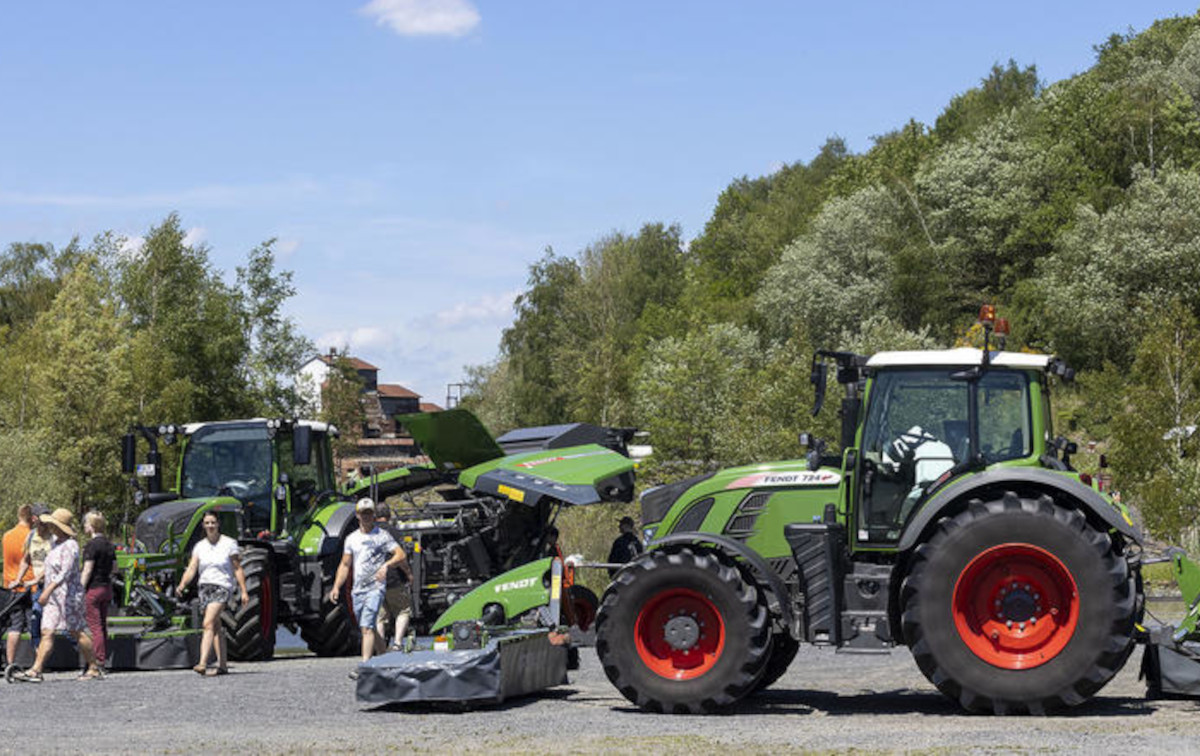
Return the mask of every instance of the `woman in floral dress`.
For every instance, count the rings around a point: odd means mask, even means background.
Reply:
[[[91,680],[102,676],[94,655],[92,641],[86,630],[84,607],[84,592],[80,577],[79,559],[80,552],[73,527],[74,517],[70,511],[60,508],[42,519],[55,534],[54,544],[45,559],[44,588],[38,600],[44,608],[41,630],[42,635],[34,665],[24,672],[17,674],[15,679],[27,682],[41,682],[43,668],[53,648],[55,634],[63,630],[76,641],[88,667],[78,679]]]

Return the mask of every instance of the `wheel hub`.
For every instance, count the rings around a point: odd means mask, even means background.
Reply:
[[[1037,614],[1038,605],[1033,595],[1022,587],[1016,587],[1004,594],[1001,599],[1001,611],[1002,619],[1018,622],[1024,622]]]
[[[674,650],[685,651],[695,646],[700,636],[700,627],[694,616],[682,615],[669,619],[664,627],[664,638]]]

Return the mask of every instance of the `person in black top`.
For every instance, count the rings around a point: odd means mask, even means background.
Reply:
[[[635,523],[631,517],[625,516],[620,519],[619,524],[620,535],[613,541],[607,561],[613,564],[624,564],[633,560],[642,553],[643,548],[635,533]],[[608,568],[610,578],[615,577],[619,568]]]
[[[115,548],[106,535],[106,520],[100,512],[92,511],[84,516],[84,531],[90,538],[83,551],[83,566],[81,581],[85,590],[84,604],[86,621],[94,644],[97,668],[103,671],[106,658],[107,618],[112,598],[112,574],[115,561]]]
[[[376,621],[377,651],[382,647],[389,635],[386,631],[389,623],[393,623],[392,640],[388,647],[389,652],[399,650],[411,619],[412,607],[412,590],[413,574],[404,549],[404,533],[391,524],[390,509],[385,503],[380,503],[376,512],[377,525],[389,533],[401,548],[401,554],[406,557],[387,570],[385,594],[382,609]]]

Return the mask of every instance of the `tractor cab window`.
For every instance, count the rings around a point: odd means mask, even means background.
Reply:
[[[285,432],[278,437],[277,450],[277,462],[281,473],[287,474],[292,494],[292,511],[302,512],[307,508],[315,494],[333,488],[332,476],[326,455],[321,452],[325,447],[323,433],[314,433],[309,465],[295,465],[293,457],[293,437]]]
[[[271,444],[264,427],[215,426],[198,430],[188,440],[181,465],[182,496],[186,498],[205,498],[220,495],[232,496],[244,502],[260,503],[268,501],[272,477],[272,457]]]
[[[953,378],[958,369],[910,369],[879,372],[874,380],[861,442],[863,473],[858,519],[859,539],[872,542],[893,542],[899,539],[903,526],[934,482],[943,474],[969,457],[968,402],[969,381]],[[1030,429],[1028,383],[1024,373],[992,368],[978,383],[980,450],[988,464],[1029,455]]]

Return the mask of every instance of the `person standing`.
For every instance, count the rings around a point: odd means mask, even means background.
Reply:
[[[400,650],[403,639],[411,620],[413,573],[401,545],[401,560],[395,565],[388,568],[386,577],[384,600],[376,624],[376,631],[379,641],[375,649],[380,651],[388,636],[388,624],[394,622],[391,635],[393,639],[388,649],[392,651]],[[403,533],[390,523],[390,511],[386,504],[380,504],[376,513],[376,524],[388,533],[398,545],[403,543]]]
[[[97,665],[101,670],[106,666],[107,619],[109,607],[112,598],[112,574],[116,556],[115,547],[106,536],[106,520],[101,513],[92,510],[84,516],[84,531],[90,538],[83,551],[83,566],[81,579],[85,592],[84,604],[86,621],[93,643]]]
[[[92,680],[103,676],[96,664],[92,641],[85,629],[83,594],[79,565],[80,551],[75,539],[74,516],[69,510],[60,508],[48,516],[40,518],[40,522],[54,530],[53,545],[44,562],[44,585],[38,601],[43,607],[40,641],[34,665],[27,670],[15,674],[13,679],[25,682],[42,682],[43,669],[53,649],[56,633],[65,631],[77,644],[87,666],[79,680]]]
[[[0,592],[0,606],[6,606],[16,596],[18,600],[11,610],[4,626],[6,659],[11,664],[15,657],[21,633],[28,631],[32,605],[26,582],[32,580],[32,571],[27,566],[22,574],[21,567],[23,560],[25,542],[32,529],[32,505],[20,505],[17,513],[18,523],[4,534],[0,542],[3,553],[3,583]]]
[[[355,504],[360,527],[346,538],[342,556],[329,597],[330,603],[338,603],[342,587],[353,569],[352,605],[361,631],[361,662],[366,663],[373,654],[376,642],[375,625],[384,596],[387,570],[404,559],[403,551],[389,533],[378,527],[375,520],[375,505],[372,499],[364,497]],[[358,679],[358,670],[350,672],[350,679]]]
[[[220,533],[219,517],[215,511],[208,511],[201,521],[206,536],[195,545],[190,562],[177,587],[177,595],[181,595],[195,576],[199,572],[199,599],[204,613],[199,662],[192,669],[198,673],[211,676],[228,674],[226,641],[221,622],[221,611],[230,600],[236,579],[242,603],[248,603],[249,599],[237,541]],[[215,645],[217,668],[208,669],[208,660]]]
[[[607,561],[612,564],[625,564],[637,558],[642,552],[642,545],[635,533],[635,524],[632,518],[624,515],[619,522],[620,535],[613,541]],[[610,567],[608,570],[610,578],[615,576],[619,568]]]
[[[27,622],[33,649],[36,655],[40,642],[43,605],[39,600],[42,590],[44,574],[44,562],[51,548],[52,533],[49,526],[42,521],[50,515],[50,510],[43,504],[37,503],[31,506],[31,529],[22,547],[23,555],[18,570],[18,574],[26,577],[23,583],[31,592],[31,603]]]

